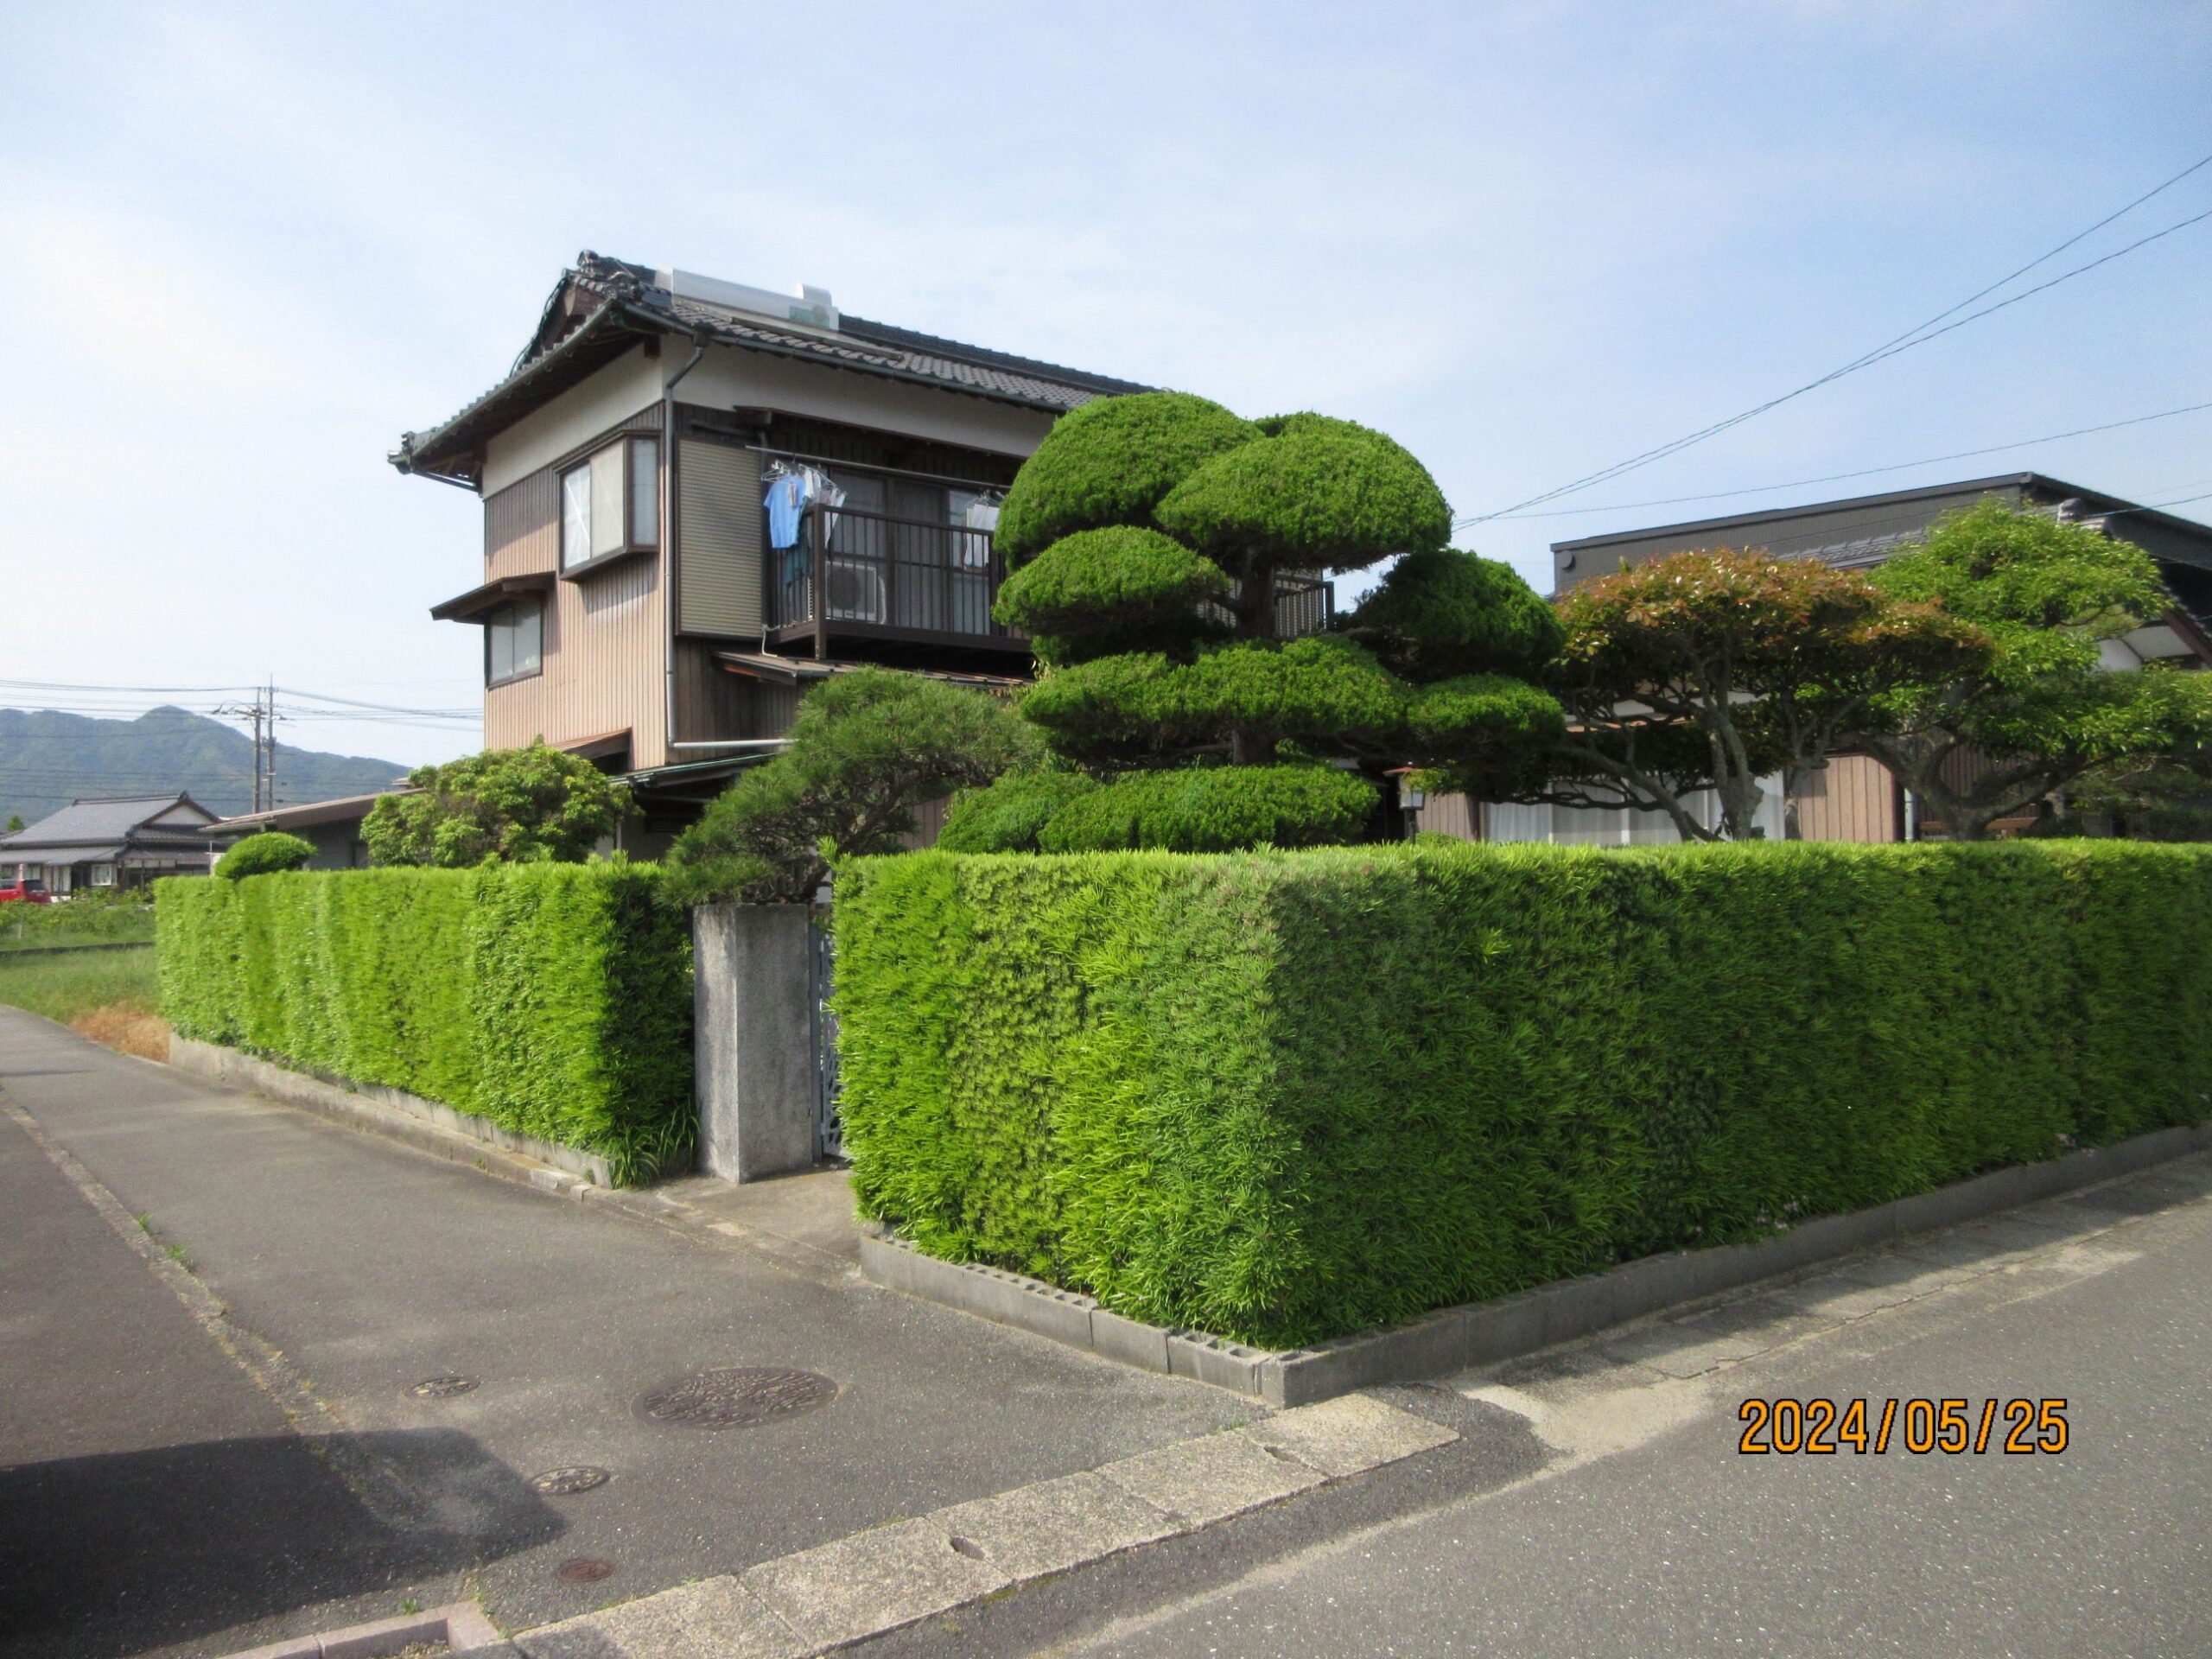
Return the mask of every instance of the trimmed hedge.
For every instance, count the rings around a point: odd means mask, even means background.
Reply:
[[[1067,799],[1036,831],[1036,846],[1047,854],[1149,849],[1179,852],[1223,852],[1262,846],[1297,847],[1348,842],[1356,839],[1377,805],[1376,788],[1356,773],[1311,763],[1243,766],[1195,766],[1125,775]]]
[[[839,874],[837,991],[845,1135],[861,1207],[936,1255],[996,1262],[1087,1292],[1126,1315],[1278,1346],[1324,1339],[1662,1250],[1759,1238],[1807,1217],[1877,1205],[1988,1170],[2212,1115],[2212,850],[2109,843],[1875,847],[1799,843],[1621,851],[1433,845],[1200,857],[1153,853],[995,857],[925,854],[857,862]]]
[[[602,1156],[625,1185],[687,1166],[694,1139],[690,943],[683,910],[667,900],[652,868],[539,863],[461,871],[403,869],[270,874],[234,882],[179,878],[156,883],[162,1011],[181,1035],[253,1052],[296,1067],[404,1090],[523,1133]]]

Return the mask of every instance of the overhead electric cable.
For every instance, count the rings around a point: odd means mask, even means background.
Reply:
[[[2209,154],[2121,207],[1995,282],[1831,372],[1743,411],[1613,465],[1491,512],[1464,516],[1454,521],[1454,529],[1502,518],[1650,465],[1821,387],[2094,270],[2139,248],[2212,217],[2212,209],[2185,219],[1993,305],[1948,321],[1959,311],[2017,279],[2211,163]]]
[[[1910,461],[1723,491],[1545,512],[1500,515],[1503,518],[1527,520],[1589,515],[1719,499],[1860,478],[2030,447],[2068,438],[2113,430],[2212,409],[2211,401],[2123,420],[2047,435],[2031,439],[1929,456]]]

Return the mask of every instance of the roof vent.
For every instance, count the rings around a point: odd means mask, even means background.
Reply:
[[[677,299],[691,301],[748,315],[832,331],[839,328],[839,313],[828,289],[801,283],[790,294],[725,281],[678,270],[661,270],[655,272],[655,283]]]

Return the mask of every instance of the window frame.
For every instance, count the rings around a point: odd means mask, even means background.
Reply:
[[[594,446],[556,470],[556,481],[559,544],[556,552],[562,580],[579,580],[620,562],[659,551],[661,542],[661,482],[664,461],[658,435],[630,433]],[[572,479],[580,474],[588,475],[610,454],[620,457],[613,462],[619,482],[619,498],[610,505],[620,521],[620,537],[610,548],[570,560],[571,516],[568,507]],[[639,537],[640,474],[652,481],[653,502],[650,522],[653,537],[648,541]],[[597,507],[595,492],[587,484],[583,534],[593,538]],[[640,464],[649,453],[650,463]]]
[[[524,594],[482,613],[484,686],[487,691],[541,676],[544,671],[547,599],[537,594]],[[537,612],[538,643],[532,667],[495,678],[493,671],[493,632],[502,615],[519,613],[526,607]]]

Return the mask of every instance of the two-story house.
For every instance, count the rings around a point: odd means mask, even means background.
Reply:
[[[533,334],[507,378],[433,430],[407,433],[390,461],[398,470],[475,491],[484,502],[483,564],[473,587],[431,608],[433,617],[482,629],[486,746],[517,747],[540,737],[629,779],[644,815],[625,843],[652,855],[744,766],[773,750],[807,684],[857,663],[883,663],[994,684],[1029,674],[1027,642],[990,618],[1002,567],[991,543],[998,498],[1059,415],[1094,397],[1147,390],[1133,383],[956,343],[842,314],[822,289],[788,295],[583,253],[555,288]]]

